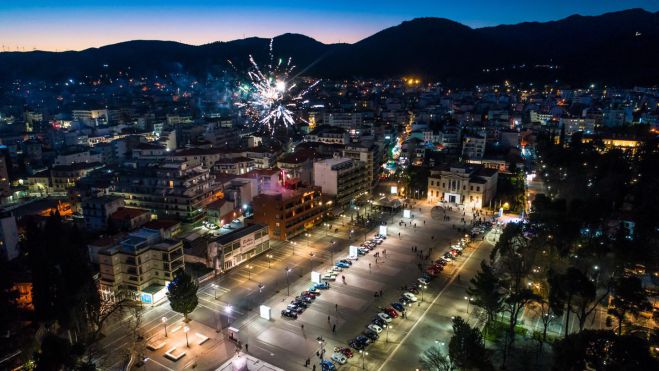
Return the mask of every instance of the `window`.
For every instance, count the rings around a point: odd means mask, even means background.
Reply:
[[[480,192],[480,186],[477,186],[477,191]]]
[[[431,180],[431,186],[434,186],[434,181]]]
[[[470,186],[470,191],[473,191],[474,188],[472,187],[474,186]]]

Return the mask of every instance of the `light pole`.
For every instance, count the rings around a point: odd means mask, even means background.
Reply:
[[[273,256],[271,254],[267,254],[268,262],[268,267],[270,270],[271,266],[271,260]]]
[[[361,353],[362,359],[362,369],[365,369],[365,356],[369,355],[367,354],[369,353],[363,350],[358,351]]]
[[[165,337],[168,337],[167,332],[167,326],[166,321],[167,323],[167,318],[163,316],[161,319],[161,323],[162,322],[164,327]]]
[[[294,241],[290,241],[292,249],[292,254],[295,255],[295,245],[298,244]]]
[[[287,290],[287,296],[290,296],[289,276],[290,271],[291,273],[291,268],[287,267],[285,269],[286,274]]]
[[[467,300],[467,308],[466,313],[469,314],[469,307],[470,301],[473,299],[470,297],[465,296],[464,299]]]
[[[254,266],[248,265],[246,267],[248,271],[248,280],[251,280],[251,271],[253,267]]]
[[[310,247],[310,239],[311,235],[309,233],[305,233],[305,237],[307,238],[308,247]]]
[[[322,364],[324,353],[324,347],[325,341],[322,336],[319,336],[317,339],[318,342],[320,347],[320,351],[319,349],[321,362]]]
[[[386,342],[388,342],[388,335],[389,329],[393,326],[389,324],[390,325],[385,325],[386,327]]]
[[[214,292],[214,299],[217,300],[217,291],[218,285],[214,283],[212,283],[211,286],[213,288]]]
[[[186,345],[189,349],[188,334],[189,330],[190,330],[189,326],[184,326],[183,330],[184,330],[185,335],[186,339]]]
[[[227,316],[227,327],[229,327],[230,323],[230,317],[232,310],[232,306],[228,304],[225,307],[225,312]]]

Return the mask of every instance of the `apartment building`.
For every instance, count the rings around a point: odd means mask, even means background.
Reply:
[[[299,188],[295,190],[286,189],[282,188],[265,191],[254,198],[252,202],[254,213],[251,220],[256,223],[266,225],[271,239],[280,240],[287,240],[306,231],[316,225],[322,222],[323,212],[322,196],[320,187]]]
[[[361,162],[365,165],[367,180],[367,187],[369,190],[374,186],[377,174],[377,170],[379,169],[380,163],[376,162],[377,145],[366,146],[362,145],[347,145],[343,151],[343,156]]]
[[[208,245],[208,256],[216,273],[223,273],[242,264],[259,255],[270,250],[268,226],[261,224],[254,224],[236,230],[221,236],[212,241]]]
[[[172,280],[178,270],[183,269],[184,265],[184,251],[182,242],[163,238],[160,231],[144,228],[130,234],[117,244],[98,252],[98,259],[100,267],[100,293],[107,298],[112,298],[121,293],[127,294],[146,304],[154,304],[164,299],[166,295],[168,283]]]
[[[362,195],[369,190],[368,176],[365,176],[366,172],[366,167],[363,162],[347,158],[341,158],[336,157],[320,161],[314,163],[314,184],[322,189],[323,194],[334,198],[334,205],[341,207],[349,205],[352,200]]]

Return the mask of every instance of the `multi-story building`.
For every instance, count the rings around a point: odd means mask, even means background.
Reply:
[[[178,270],[183,269],[184,263],[183,242],[163,238],[159,230],[141,229],[130,234],[116,245],[99,251],[98,258],[100,269],[100,290],[102,295],[109,298],[115,297],[120,291],[128,294],[146,304],[154,304],[165,298],[168,283],[172,280]]]
[[[69,165],[59,165],[51,167],[51,182],[53,190],[57,192],[63,192],[74,187],[75,187],[77,181],[81,178],[85,176],[90,172],[97,169],[103,168],[105,165],[99,162],[91,162],[89,163],[76,163]]]
[[[479,209],[489,204],[496,194],[498,175],[497,170],[479,167],[459,166],[451,166],[451,167],[439,170],[432,170],[428,179],[428,201],[433,203],[438,202],[447,202],[462,205],[466,207]]]
[[[333,197],[335,207],[342,207],[351,203],[351,201],[359,197],[369,190],[368,176],[365,176],[366,168],[363,162],[347,158],[337,158],[333,158],[320,161],[314,163],[314,185],[321,187],[324,195]]]
[[[152,160],[145,163],[135,162],[127,164],[120,170],[113,193],[124,198],[126,205],[146,209],[157,215],[166,219],[173,218],[180,220],[193,221],[203,216],[203,207],[218,198],[219,188],[211,179],[209,170],[198,164],[191,164],[183,160],[162,159],[156,162]]]
[[[12,260],[18,257],[20,253],[18,245],[19,240],[16,219],[13,215],[0,215],[0,259],[4,259],[6,261]]]
[[[320,158],[320,154],[315,149],[303,149],[283,155],[277,162],[277,167],[282,170],[283,180],[285,184],[294,184],[299,183],[307,185],[313,184],[313,166],[314,160]]]
[[[465,159],[482,159],[485,153],[486,139],[485,135],[467,135],[463,138],[462,153],[462,157]]]
[[[72,113],[74,121],[79,121],[85,124],[85,125],[94,127],[102,125],[107,125],[110,119],[108,109],[100,109],[98,110],[73,110],[73,113]]]
[[[100,197],[93,197],[83,200],[82,205],[82,212],[86,228],[92,231],[106,230],[108,227],[108,223],[110,216],[120,208],[124,206],[124,200],[122,197],[114,196],[104,196]]]
[[[349,143],[349,135],[344,129],[337,127],[320,126],[318,127],[308,134],[304,136],[304,142],[318,142],[328,144],[345,144]]]
[[[265,191],[254,198],[252,202],[254,213],[252,219],[255,223],[263,224],[268,226],[270,238],[278,240],[287,240],[305,231],[322,222],[323,212],[322,196],[320,187],[310,187],[306,188],[299,188],[295,190],[282,189]]]
[[[223,273],[269,250],[270,249],[268,227],[261,224],[254,224],[236,230],[221,236],[212,241],[208,245],[208,252],[209,260],[212,264],[212,268],[218,273]]]
[[[366,169],[368,189],[370,190],[375,184],[376,176],[376,171],[379,169],[380,163],[376,163],[377,146],[375,145],[366,146],[362,145],[347,145],[343,151],[343,156],[364,163]]]
[[[10,188],[10,184],[7,166],[6,159],[5,155],[0,155],[0,199],[3,200],[11,195]]]
[[[213,164],[212,170],[215,172],[225,173],[237,175],[242,175],[248,173],[254,169],[254,161],[250,158],[244,157],[240,156],[242,157],[224,158],[219,159]]]

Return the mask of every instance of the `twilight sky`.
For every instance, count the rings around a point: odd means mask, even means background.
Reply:
[[[150,0],[0,0],[0,43],[4,45],[1,50],[60,50],[77,50],[135,39],[173,40],[191,44],[200,44],[216,41],[224,41],[251,36],[270,37],[289,32],[305,34],[323,42],[355,42],[385,28],[416,17],[430,16],[447,18],[475,27],[534,21],[556,20],[574,14],[591,15],[637,7],[652,11],[659,11],[659,0],[413,0],[409,1],[393,0],[233,0],[188,0],[184,1]]]

